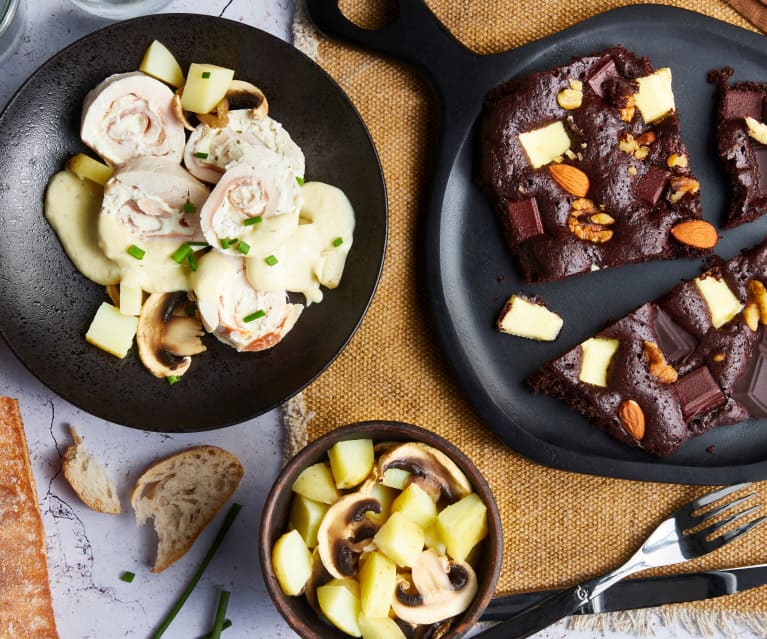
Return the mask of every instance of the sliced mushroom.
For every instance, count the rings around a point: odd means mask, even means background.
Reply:
[[[316,592],[317,588],[330,581],[332,577],[325,568],[319,554],[319,549],[315,547],[312,553],[312,571],[310,576],[305,585],[304,594],[310,607],[319,614],[323,614],[320,609],[317,600]]]
[[[195,127],[190,123],[186,116],[186,113],[181,104],[181,95],[183,90],[183,86],[178,88],[174,94],[172,101],[172,106],[175,114],[186,130],[193,131]]]
[[[198,318],[194,316],[190,317],[185,313],[183,308],[187,301],[186,293],[153,293],[145,301],[140,314],[137,332],[137,340],[140,360],[155,377],[164,378],[172,375],[181,376],[187,371],[191,363],[191,356],[202,352],[207,349],[200,338],[205,334]]]
[[[222,128],[227,126],[229,122],[229,101],[225,96],[216,106],[215,113],[201,114],[196,114],[200,122],[207,125],[212,128]]]
[[[440,451],[428,445],[418,442],[408,442],[386,451],[379,458],[378,469],[381,477],[388,468],[396,468],[408,471],[413,475],[411,482],[416,484],[423,489],[437,502],[443,497],[451,503],[456,501],[472,492],[472,487],[465,475],[455,463]]]
[[[248,82],[240,80],[232,80],[227,91],[226,96],[230,104],[236,105],[233,108],[249,108],[253,118],[258,119],[262,119],[266,117],[269,109],[267,99],[264,93],[256,86]]]
[[[470,565],[464,562],[453,562],[448,557],[439,555],[429,548],[422,552],[414,563],[411,575],[412,584],[405,578],[401,578],[392,601],[392,608],[397,617],[408,623],[429,625],[444,621],[465,611],[475,597],[478,587],[476,574]]]
[[[353,493],[341,498],[328,509],[318,529],[318,547],[323,566],[335,578],[349,577],[356,573],[359,554],[370,544],[370,540],[375,534],[380,526],[366,516],[366,512],[373,512],[377,514],[381,513],[381,503],[369,494]]]

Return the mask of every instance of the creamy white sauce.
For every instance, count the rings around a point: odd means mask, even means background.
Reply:
[[[98,233],[100,245],[105,255],[116,263],[120,270],[120,282],[126,285],[138,287],[147,292],[164,292],[185,291],[190,289],[188,263],[178,264],[170,257],[183,242],[177,239],[156,238],[152,239],[143,238],[133,232],[122,220],[112,215],[100,215],[98,221]],[[146,252],[141,260],[134,258],[127,250],[132,246],[136,246]]]
[[[55,231],[66,253],[80,273],[97,284],[104,285],[117,284],[120,280],[120,267],[106,256],[99,246],[97,228],[97,222],[102,200],[102,187],[89,180],[82,180],[69,171],[64,170],[54,175],[49,182],[45,199],[45,216]]]
[[[308,182],[300,189],[304,202],[300,215],[300,224],[286,241],[267,255],[260,255],[246,261],[246,274],[254,288],[268,291],[285,290],[304,294],[307,304],[320,302],[323,296],[320,286],[324,285],[333,288],[340,282],[347,255],[352,245],[355,221],[353,208],[345,194],[336,187],[319,182]]]

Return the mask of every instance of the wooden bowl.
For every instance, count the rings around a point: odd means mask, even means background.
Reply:
[[[336,429],[310,443],[288,462],[277,478],[265,502],[260,526],[259,547],[262,574],[269,594],[277,608],[294,631],[304,639],[348,639],[349,636],[320,618],[303,596],[291,597],[284,594],[275,576],[272,561],[272,548],[276,540],[287,531],[293,482],[304,469],[326,457],[327,450],[338,441],[369,438],[375,442],[388,441],[413,441],[425,443],[441,451],[453,460],[466,475],[477,494],[487,506],[488,533],[484,540],[479,563],[477,567],[478,591],[469,608],[456,618],[444,639],[455,639],[461,637],[475,625],[494,593],[502,561],[503,541],[502,527],[498,508],[489,486],[476,467],[461,451],[440,436],[419,427],[407,423],[390,421],[367,421],[353,424]]]

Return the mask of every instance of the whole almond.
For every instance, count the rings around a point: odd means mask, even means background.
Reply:
[[[694,248],[703,249],[713,248],[716,244],[718,240],[718,235],[716,229],[711,224],[704,220],[690,220],[679,223],[671,229],[671,234],[680,242]]]
[[[618,415],[622,425],[628,434],[640,442],[645,434],[645,417],[641,408],[637,402],[633,400],[625,400],[619,407]]]
[[[564,190],[573,195],[579,197],[585,197],[588,192],[590,185],[589,177],[580,169],[572,165],[561,163],[557,164],[553,164],[548,167],[552,177]]]

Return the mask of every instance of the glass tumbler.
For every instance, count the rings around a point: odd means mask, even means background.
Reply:
[[[8,57],[16,48],[20,42],[23,30],[24,16],[24,9],[23,0],[0,0],[0,62]]]
[[[70,0],[73,4],[82,9],[95,15],[106,18],[115,19],[125,19],[142,15],[149,14],[158,10],[169,4],[171,0]]]

